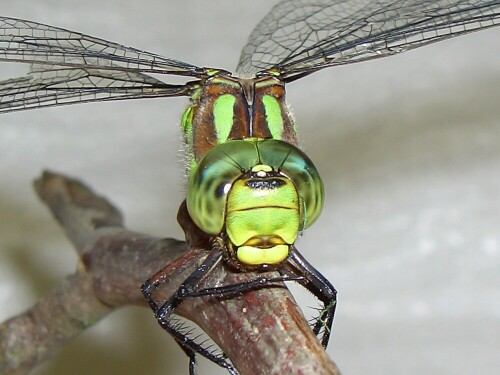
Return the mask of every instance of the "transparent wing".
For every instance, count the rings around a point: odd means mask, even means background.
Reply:
[[[398,53],[434,42],[500,24],[500,1],[473,0],[330,0],[282,0],[271,10],[252,32],[246,45],[242,51],[236,72],[243,76],[252,76],[260,71],[275,69],[279,71],[283,79],[289,81],[322,68],[382,57]]]
[[[0,61],[22,62],[32,64],[31,72],[24,77],[0,81],[0,112],[4,112],[73,103],[108,100],[127,99],[157,96],[169,96],[190,95],[194,86],[190,83],[183,85],[171,85],[144,74],[143,72],[196,77],[200,79],[206,76],[206,69],[154,54],[75,32],[29,21],[5,17],[0,17]]]
[[[32,63],[92,68],[99,69],[103,68],[126,71],[197,76],[204,73],[204,69],[186,63],[108,41],[79,33],[34,22],[0,16],[0,61],[12,61]]]
[[[47,68],[47,66],[33,65],[30,74],[24,77],[0,81],[0,113],[44,107],[87,102],[154,97],[190,95],[193,87],[189,85],[168,85],[156,79],[143,74],[124,71],[91,69],[85,68],[57,67]]]

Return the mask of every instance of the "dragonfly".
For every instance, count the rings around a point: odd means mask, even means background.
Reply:
[[[310,159],[299,147],[296,126],[286,101],[286,85],[325,68],[390,56],[435,42],[498,25],[500,21],[500,1],[428,0],[413,1],[321,0],[288,0],[278,2],[254,29],[242,50],[235,74],[222,69],[199,66],[76,32],[31,21],[0,16],[0,61],[31,64],[28,75],[0,82],[0,113],[80,103],[131,99],[186,96],[190,101],[181,118],[181,125],[188,157],[186,202],[189,215],[198,228],[212,238],[213,245],[203,262],[173,295],[160,305],[151,297],[162,281],[161,275],[154,275],[143,284],[142,290],[160,325],[171,334],[188,356],[190,374],[195,374],[196,355],[202,355],[232,373],[238,372],[224,356],[214,354],[178,330],[172,319],[175,310],[187,297],[241,293],[277,281],[295,280],[314,294],[322,303],[322,309],[311,327],[324,347],[328,345],[336,307],[336,291],[332,284],[308,262],[295,246],[296,238],[318,219],[324,202],[324,189],[319,172]],[[261,277],[247,283],[203,289],[198,285],[219,264],[240,272],[276,270],[281,276],[271,280]],[[173,83],[176,76],[184,77],[189,81],[182,84]]]

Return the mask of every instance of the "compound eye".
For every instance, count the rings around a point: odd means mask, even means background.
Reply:
[[[234,140],[219,145],[207,152],[195,167],[189,178],[187,196],[186,200],[189,214],[197,226],[208,234],[215,235],[220,234],[223,230],[225,223],[227,197],[235,181],[253,165],[257,164],[257,155],[256,150],[252,143],[244,140]]]
[[[233,187],[234,183],[246,173],[265,174],[276,171],[293,182],[300,201],[300,230],[307,228],[316,220],[322,210],[324,196],[323,185],[318,172],[311,160],[298,148],[285,142],[271,139],[261,140],[253,138],[243,140],[233,140],[219,145],[208,151],[195,167],[189,178],[187,196],[186,200],[189,213],[195,224],[208,234],[216,235],[221,233],[224,229],[226,221],[228,196]]]

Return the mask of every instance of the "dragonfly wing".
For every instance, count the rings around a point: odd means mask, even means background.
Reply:
[[[276,5],[254,29],[242,51],[237,69],[238,73],[243,76],[252,76],[259,72],[275,68],[284,80],[289,81],[322,68],[387,56],[441,40],[499,24],[500,20],[500,2],[496,0],[385,0],[283,0]]]
[[[36,108],[86,102],[153,97],[190,95],[193,88],[191,85],[170,85],[147,75],[128,71],[108,70],[89,68],[76,68],[33,64],[31,68],[31,72],[26,76],[18,78],[0,81],[0,113]]]
[[[142,72],[193,76],[197,77],[204,76],[205,69],[186,63],[159,55],[129,47],[76,32],[30,21],[6,17],[0,17],[0,61],[9,61],[41,64],[91,68],[98,69],[103,68],[123,71]]]

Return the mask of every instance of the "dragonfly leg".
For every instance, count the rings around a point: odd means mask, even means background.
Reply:
[[[277,277],[260,277],[240,283],[211,288],[207,288],[190,292],[186,297],[216,296],[221,297],[230,297],[234,295],[253,290],[275,283],[289,281],[295,281],[300,282],[305,278],[301,276],[281,275]]]
[[[159,279],[153,282],[149,280],[145,282],[141,288],[144,296],[154,312],[158,322],[163,329],[170,333],[189,358],[189,371],[190,375],[196,375],[196,354],[200,354],[211,361],[228,370],[230,374],[235,375],[238,373],[227,359],[222,355],[217,355],[208,350],[180,331],[172,321],[172,315],[174,311],[190,293],[196,291],[196,287],[203,277],[209,273],[222,257],[222,252],[218,249],[214,249],[207,257],[201,265],[185,280],[174,294],[165,302],[159,307],[154,300],[152,295],[164,279]]]
[[[288,263],[284,263],[284,267],[277,269],[282,275],[277,277],[259,277],[245,282],[217,287],[197,290],[186,291],[184,298],[207,296],[229,297],[237,294],[256,289],[278,282],[291,281],[296,281],[310,291],[322,302],[324,306],[312,327],[313,331],[316,335],[321,335],[321,344],[326,348],[328,344],[334,317],[336,306],[336,296],[337,292],[331,283],[309,263],[305,260],[295,247],[292,246]]]
[[[312,327],[314,333],[318,335],[322,332],[320,341],[323,347],[326,348],[329,340],[337,303],[337,291],[330,282],[303,257],[297,249],[293,246],[291,249],[288,261],[279,272],[290,272],[293,274],[303,276],[298,282],[311,292],[322,302],[324,306]]]

